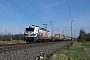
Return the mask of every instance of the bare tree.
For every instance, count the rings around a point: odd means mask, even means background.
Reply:
[[[78,41],[82,42],[86,40],[86,32],[84,30],[80,30],[79,37],[78,36]]]

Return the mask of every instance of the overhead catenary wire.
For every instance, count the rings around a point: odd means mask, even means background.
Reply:
[[[41,8],[43,8],[43,10],[50,15],[50,13],[49,13],[41,5],[37,0],[35,0],[38,3],[39,6],[41,6]],[[52,18],[54,20],[55,20],[53,17]],[[56,24],[55,21],[53,21]],[[52,21],[52,20],[51,20]]]
[[[39,7],[40,5],[41,7],[44,11],[50,15],[41,5],[37,0],[34,0],[38,3]],[[55,21],[56,20],[52,17],[52,20],[50,21],[54,20],[53,22],[54,24],[55,22],[55,25],[60,27]]]
[[[34,0],[38,3],[39,7],[40,5],[41,7],[44,11],[50,15],[41,5],[37,0]]]
[[[13,7],[1,1],[0,2],[2,3],[15,10],[27,16],[30,16],[26,14]]]
[[[67,0],[67,4],[68,4],[69,11],[71,18],[72,19],[73,19],[72,16],[70,8],[68,1],[69,0]],[[56,23],[57,22],[54,22],[56,20],[52,17],[54,21],[53,22],[54,23],[56,24],[54,25],[57,25],[58,27],[62,27]],[[42,7],[37,0],[35,1]],[[46,12],[47,12],[44,8],[42,9]],[[49,13],[48,12],[48,14],[49,14]]]
[[[29,14],[34,17],[36,18],[44,21],[46,22],[48,22],[36,16],[25,10],[15,4],[9,0],[7,0],[8,2],[20,9],[28,14]]]
[[[49,19],[52,20],[49,16],[42,11],[35,5],[29,0],[27,0],[29,3],[35,7],[43,14]]]
[[[29,3],[35,7],[42,13],[49,19],[50,19],[51,22],[53,20],[46,14],[42,11],[35,5],[29,0],[27,0]]]
[[[69,4],[68,0],[67,1],[67,2],[69,10],[70,15],[72,20],[73,20],[72,15]]]
[[[50,15],[51,14],[47,12],[41,5],[37,0],[34,0],[38,3],[39,7],[40,5],[41,7],[44,11]],[[55,20],[53,17],[51,18],[54,20]],[[49,18],[51,19],[50,16]]]
[[[13,9],[23,14],[36,20],[36,19],[23,12],[7,4],[1,1],[0,2]],[[42,23],[41,20],[38,20],[38,21]]]

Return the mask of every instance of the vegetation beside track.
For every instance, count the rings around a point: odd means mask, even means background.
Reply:
[[[86,48],[90,48],[90,42],[84,42],[82,43],[74,42],[74,44],[66,50],[61,50],[57,52],[52,56],[51,60],[90,60],[90,57],[86,54],[85,50]]]
[[[10,41],[0,41],[0,44],[17,44],[22,43],[26,43],[26,41],[22,40],[14,40]]]

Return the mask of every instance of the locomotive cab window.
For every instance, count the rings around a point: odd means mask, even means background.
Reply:
[[[34,31],[34,28],[26,28],[26,31]]]

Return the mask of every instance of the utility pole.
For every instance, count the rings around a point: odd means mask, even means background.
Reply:
[[[51,36],[53,39],[53,21],[50,21],[51,25]]]
[[[76,40],[75,37],[76,39],[75,32],[77,31],[74,31],[74,40]]]
[[[63,34],[64,36],[64,31],[66,30],[63,30]]]
[[[72,22],[74,22],[74,20],[71,20],[71,45],[73,43],[72,38]]]
[[[63,30],[63,40],[65,40],[65,38],[64,31],[66,30]]]

